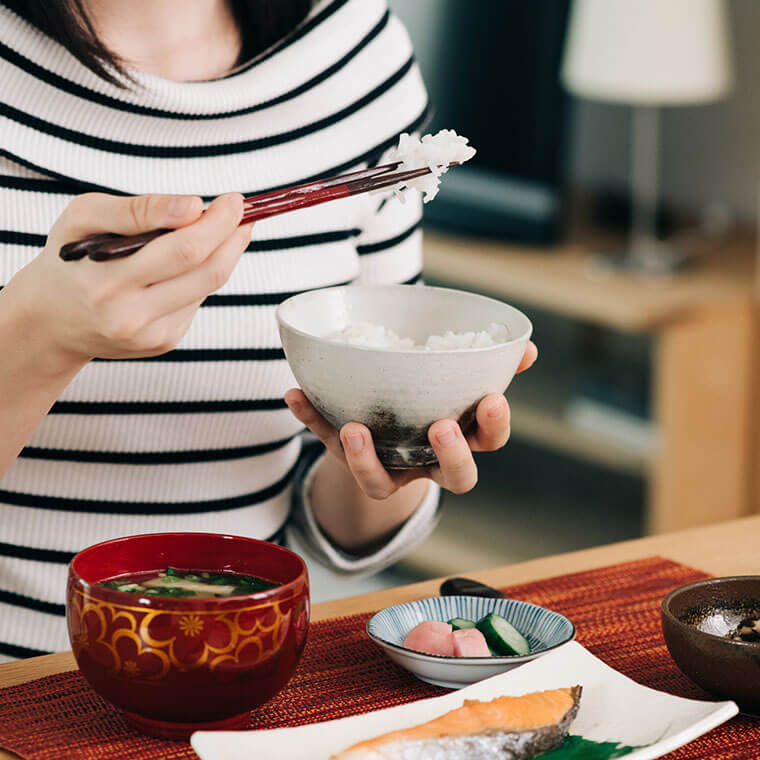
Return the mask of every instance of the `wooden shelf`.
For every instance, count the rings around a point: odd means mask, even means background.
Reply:
[[[530,378],[516,378],[507,393],[512,413],[512,436],[587,461],[636,476],[647,476],[654,452],[642,451],[640,447],[603,434],[588,432],[577,427],[567,417],[567,409],[576,386],[573,381],[559,383],[536,372]]]
[[[553,411],[551,395],[522,401],[515,392],[515,434],[628,471],[646,471],[649,475],[648,531],[659,532],[733,518],[760,510],[760,488],[755,465],[757,459],[760,399],[757,383],[760,279],[756,270],[757,238],[755,231],[740,232],[722,242],[700,242],[700,255],[685,272],[659,277],[620,272],[603,275],[590,266],[590,253],[612,249],[615,242],[587,235],[551,248],[538,248],[427,231],[424,241],[424,273],[427,280],[489,294],[529,309],[542,309],[565,317],[623,331],[653,334],[652,399],[657,430],[656,455],[635,452],[622,441],[612,442],[597,434],[587,435],[569,425]],[[690,244],[683,249],[697,252]]]
[[[719,245],[690,269],[672,276],[644,276],[627,273],[600,273],[590,266],[589,253],[595,250],[606,250],[611,244],[609,240],[564,243],[555,247],[542,248],[474,238],[463,237],[426,230],[424,238],[424,273],[428,279],[463,287],[556,312],[569,317],[628,331],[648,331],[693,309],[750,296],[753,291],[755,264],[752,239],[748,236],[736,238]]]
[[[685,271],[671,276],[649,277],[624,272],[601,274],[590,265],[590,251],[614,248],[616,241],[596,235],[592,241],[564,243],[554,247],[537,247],[459,236],[426,230],[424,238],[424,271],[427,281],[470,289],[579,320],[631,332],[654,331],[700,309],[752,297],[755,265],[752,237],[747,234],[725,242]],[[531,383],[515,382],[508,394],[513,410],[513,435],[582,459],[636,475],[647,475],[654,454],[615,438],[580,430],[566,419],[566,406],[573,392],[572,383],[548,383],[531,372]]]
[[[578,429],[565,420],[548,413],[536,406],[524,405],[512,400],[512,432],[513,436],[590,462],[633,475],[642,476],[647,474],[652,457],[636,448],[627,446],[616,439],[605,437]]]

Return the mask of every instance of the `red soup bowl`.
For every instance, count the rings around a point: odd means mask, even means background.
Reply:
[[[131,536],[94,545],[77,554],[70,564],[67,591],[67,622],[72,649],[83,676],[97,693],[124,711],[130,723],[144,733],[171,739],[187,739],[194,730],[246,728],[250,710],[266,702],[285,686],[297,666],[306,641],[309,618],[309,593],[307,569],[301,557],[282,547],[250,538],[202,533],[163,533]],[[248,595],[211,598],[173,598],[132,594],[96,585],[100,582],[122,576],[164,570],[168,567],[209,572],[229,571],[257,576],[282,585]]]

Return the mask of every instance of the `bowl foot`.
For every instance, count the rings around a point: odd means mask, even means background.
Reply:
[[[248,726],[250,712],[245,713],[216,721],[206,722],[194,722],[188,723],[157,720],[138,715],[133,713],[125,712],[125,716],[129,724],[142,733],[155,737],[177,741],[187,741],[193,732],[203,730],[243,730]]]
[[[431,446],[427,445],[418,445],[408,446],[400,445],[396,446],[390,445],[386,446],[380,443],[376,447],[376,452],[381,463],[388,469],[410,469],[437,464],[437,458]]]

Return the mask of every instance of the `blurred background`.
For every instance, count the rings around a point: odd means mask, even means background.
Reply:
[[[429,132],[445,126],[469,137],[479,151],[473,163],[447,176],[437,200],[425,208],[425,281],[486,293],[515,304],[531,317],[541,356],[532,370],[514,381],[507,394],[512,407],[512,440],[502,452],[477,455],[481,481],[472,493],[446,497],[440,525],[431,537],[401,563],[376,577],[346,581],[323,598],[488,567],[711,522],[760,511],[756,431],[760,417],[755,307],[758,211],[760,207],[760,60],[760,3],[752,0],[390,0],[410,31],[434,110]]]

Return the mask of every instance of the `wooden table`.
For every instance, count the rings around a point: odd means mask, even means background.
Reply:
[[[760,399],[757,380],[758,360],[756,240],[750,233],[722,242],[685,272],[669,276],[649,277],[623,272],[604,274],[589,265],[591,251],[608,249],[610,240],[587,236],[548,249],[426,231],[424,241],[424,272],[426,280],[474,290],[590,324],[620,331],[651,334],[654,341],[653,401],[660,446],[643,464],[638,450],[627,451],[617,442],[577,432],[551,407],[564,388],[537,389],[538,397],[522,399],[515,388],[513,433],[583,458],[630,471],[643,470],[649,484],[647,532],[665,532],[760,512],[760,480],[757,466]]]
[[[479,580],[494,586],[517,584],[655,555],[659,555],[715,575],[760,574],[760,554],[757,549],[760,532],[760,516],[734,521],[549,557],[482,571],[471,575]],[[437,594],[441,578],[420,583],[313,605],[312,621],[376,610],[380,608]],[[76,668],[72,653],[64,652],[0,665],[0,688]],[[0,760],[10,760],[16,756],[0,751]]]

